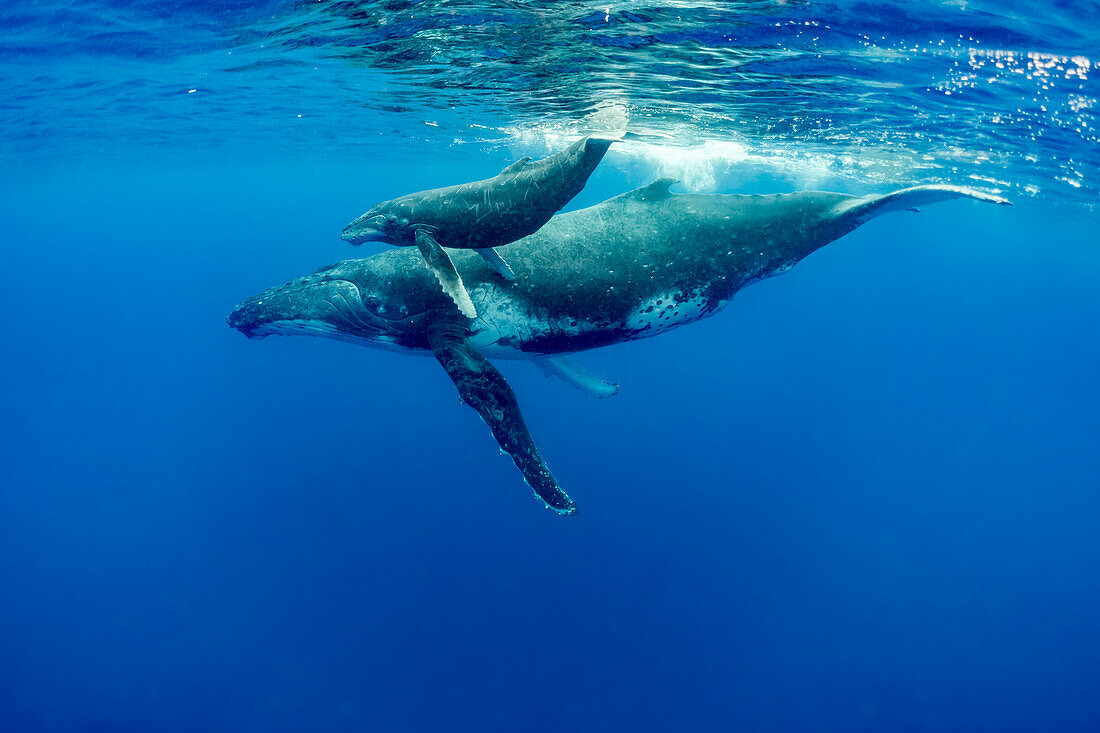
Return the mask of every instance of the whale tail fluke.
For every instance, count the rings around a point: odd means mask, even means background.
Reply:
[[[860,224],[879,215],[895,211],[915,211],[918,207],[947,200],[959,198],[968,198],[984,202],[1008,206],[1011,202],[1002,197],[973,188],[950,185],[923,185],[900,190],[888,194],[847,199],[836,205],[837,215],[853,215]]]

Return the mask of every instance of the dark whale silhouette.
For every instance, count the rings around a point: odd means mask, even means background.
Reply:
[[[592,207],[556,216],[534,234],[511,244],[509,254],[519,278],[513,282],[501,280],[486,262],[472,253],[456,252],[480,315],[472,320],[461,317],[413,252],[404,249],[337,263],[243,301],[228,317],[229,324],[251,338],[299,333],[412,352],[433,353],[456,385],[463,401],[478,412],[539,497],[559,514],[573,514],[576,506],[556,482],[530,436],[510,386],[486,357],[532,359],[584,390],[604,397],[616,388],[583,372],[562,355],[654,335],[718,312],[741,287],[785,271],[806,256],[880,214],[958,197],[1003,204],[1008,201],[973,189],[951,186],[921,186],[883,195],[856,197],[834,193],[806,192],[778,195],[706,195],[669,193],[670,180],[662,180]]]

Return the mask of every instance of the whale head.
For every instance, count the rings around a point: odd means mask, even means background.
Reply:
[[[404,283],[390,273],[365,270],[347,271],[342,264],[336,264],[313,274],[267,290],[240,303],[227,317],[228,324],[250,338],[259,338],[279,334],[298,334],[318,336],[360,344],[393,348],[423,348],[424,325],[433,305],[415,299],[416,288],[402,290]]]
[[[357,218],[346,226],[341,233],[341,239],[355,246],[370,242],[384,242],[392,239],[392,231],[396,223],[396,217],[381,211],[376,211],[377,207]]]
[[[401,246],[414,244],[414,233],[410,225],[410,213],[408,205],[401,199],[379,203],[347,225],[341,233],[341,239],[355,246],[370,242],[381,242]]]

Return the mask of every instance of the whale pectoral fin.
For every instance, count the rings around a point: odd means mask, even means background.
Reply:
[[[476,250],[482,257],[487,262],[506,280],[513,282],[516,278],[514,271],[497,251],[493,248],[484,248]]]
[[[531,162],[532,158],[527,155],[504,168],[498,175],[506,175],[519,172]]]
[[[434,355],[455,384],[463,402],[478,412],[503,450],[510,455],[527,483],[549,508],[563,515],[576,513],[575,504],[560,487],[542,458],[527,429],[513,391],[505,379],[480,352],[466,341],[466,327],[453,325],[434,329],[428,336]]]
[[[536,360],[535,363],[549,376],[555,376],[565,381],[586,394],[600,398],[605,398],[618,394],[621,385],[606,380],[589,372],[583,367],[569,357],[551,357]]]
[[[451,297],[463,315],[472,318],[476,318],[476,310],[464,285],[460,276],[446,252],[430,232],[422,228],[418,228],[415,232],[415,242],[422,255],[425,264],[435,275],[445,293]]]

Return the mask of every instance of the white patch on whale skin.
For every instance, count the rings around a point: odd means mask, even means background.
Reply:
[[[477,308],[478,316],[472,321],[470,343],[487,356],[498,358],[520,358],[524,354],[514,345],[542,336],[549,335],[553,330],[550,321],[527,314],[526,309],[518,307],[496,284],[482,283],[469,293]]]
[[[577,335],[597,330],[593,323],[579,319],[557,318],[552,319],[544,315],[530,313],[527,308],[518,304],[499,287],[490,283],[481,283],[470,293],[477,309],[478,317],[472,321],[470,342],[488,357],[510,359],[530,359],[537,355],[519,350],[518,345],[539,339],[570,334]]]
[[[648,335],[660,333],[697,320],[713,312],[716,309],[708,309],[708,301],[697,293],[693,293],[685,301],[681,293],[679,298],[671,294],[665,294],[653,297],[642,303],[626,317],[624,326],[629,330]],[[718,302],[718,309],[725,305],[725,301]]]
[[[519,350],[518,345],[542,338],[549,338],[567,334],[576,336],[601,330],[594,322],[579,319],[561,318],[552,319],[528,312],[526,308],[519,307],[496,285],[481,284],[470,294],[478,309],[478,318],[471,323],[471,344],[491,358],[530,359],[534,354]],[[666,294],[652,297],[638,305],[617,327],[640,337],[655,335],[710,315],[725,306],[727,301],[711,302],[695,291],[685,299],[683,294]]]

